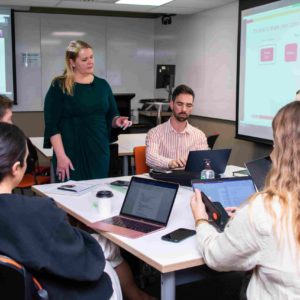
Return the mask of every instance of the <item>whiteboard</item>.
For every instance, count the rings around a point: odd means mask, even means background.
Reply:
[[[162,25],[159,19],[155,25],[156,36],[155,45],[155,64],[176,64],[175,86],[181,83],[184,83],[192,87],[196,95],[194,105],[193,114],[203,116],[229,120],[235,120],[236,94],[236,75],[237,53],[238,13],[238,2],[237,2],[190,16],[173,16],[171,25]],[[164,97],[166,93],[164,90],[159,90],[156,94],[157,97]]]
[[[95,62],[95,75],[107,79],[111,86],[114,93],[135,93],[136,97],[132,103],[132,108],[138,107],[138,100],[142,98],[153,98],[154,74],[154,19],[121,18],[79,15],[43,14],[33,13],[15,12],[15,34],[17,83],[18,105],[14,106],[14,111],[43,111],[44,98],[53,78],[63,73],[65,50],[71,40],[81,39],[89,43],[94,48]],[[33,59],[27,64],[23,63],[25,53],[34,54]]]

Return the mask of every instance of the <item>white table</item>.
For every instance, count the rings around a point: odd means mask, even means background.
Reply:
[[[194,236],[176,245],[172,243],[161,240],[161,236],[179,227],[194,228],[194,222],[190,208],[189,201],[192,190],[188,189],[180,188],[173,208],[167,228],[152,234],[136,239],[132,239],[106,232],[100,232],[107,238],[161,272],[161,299],[175,299],[175,272],[179,270],[201,265],[203,261],[196,248],[196,241]],[[54,184],[33,186],[33,191],[41,195],[46,195],[53,198],[59,206],[71,215],[83,223],[87,225],[92,222],[95,222],[101,219],[97,208],[98,198],[96,198],[96,192],[102,189],[111,190],[115,196],[111,198],[112,210],[112,215],[118,215],[126,192],[117,190],[106,183],[116,180],[116,178],[109,178],[111,179],[91,180],[87,182],[98,184],[92,190],[81,196],[77,196],[72,193],[68,196],[60,194],[56,194],[56,187],[62,184]],[[121,179],[128,179],[128,177],[121,177]]]
[[[29,138],[33,145],[41,155],[50,160],[50,174],[51,182],[55,182],[55,173],[53,167],[53,163],[52,165],[51,161],[53,154],[53,149],[51,148],[44,148],[43,146],[44,138],[42,137],[31,137]]]
[[[132,134],[120,134],[118,137],[118,142],[117,140],[118,146],[118,155],[123,158],[123,175],[128,175],[128,160],[132,155],[133,157],[133,151],[134,147],[138,146],[142,146],[145,145],[146,135],[148,134],[144,133],[134,133]]]
[[[137,133],[135,134],[120,134],[118,137],[118,141],[115,143],[118,143],[118,156],[122,157],[123,159],[123,175],[128,175],[128,158],[132,156],[133,154],[133,150],[135,146],[140,146],[145,145],[146,133]],[[51,160],[51,159],[53,155],[53,149],[51,148],[44,148],[43,146],[43,142],[44,138],[42,137],[30,137],[30,139],[32,143],[41,154],[45,157]],[[53,169],[52,171],[51,175],[53,176],[54,174]]]
[[[174,204],[167,228],[137,239],[132,239],[107,232],[100,232],[107,238],[156,269],[161,273],[161,300],[175,300],[176,280],[176,274],[182,274],[184,270],[205,264],[203,260],[200,256],[196,247],[196,240],[194,236],[176,244],[161,240],[161,236],[174,230],[180,227],[194,229],[194,221],[190,207],[190,199],[192,192],[191,188],[180,187]],[[59,206],[71,215],[86,225],[101,220],[97,207],[98,199],[96,196],[97,191],[103,189],[110,190],[115,194],[111,200],[112,210],[111,215],[118,215],[125,195],[125,189],[112,187],[109,183],[117,179],[115,178],[109,178],[100,180],[90,180],[89,183],[98,184],[92,190],[81,196],[77,196],[70,192],[70,195],[57,194],[57,188],[60,184],[39,185],[32,188],[35,193],[42,195],[46,195],[53,198]],[[232,172],[242,168],[229,166],[226,172],[227,176],[232,176]],[[121,177],[121,179],[129,180],[129,177]]]

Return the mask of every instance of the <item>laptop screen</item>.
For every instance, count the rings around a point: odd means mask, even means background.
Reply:
[[[225,207],[238,206],[250,196],[256,192],[252,179],[249,177],[238,177],[236,178],[224,178],[212,180],[201,180],[193,182],[193,188],[198,189],[205,193],[209,197],[211,201],[219,202]]]
[[[133,177],[128,188],[121,210],[121,214],[124,215],[137,218],[142,218],[146,220],[161,224],[167,224],[174,202],[177,192],[178,188],[178,184],[167,182],[158,181],[137,177]]]
[[[205,167],[205,159],[209,159],[210,160],[211,168],[214,170],[215,174],[220,174],[224,173],[231,151],[231,149],[219,149],[217,150],[204,150],[190,151],[188,157],[186,165],[185,170],[191,172],[201,172]]]
[[[249,162],[245,163],[246,166],[255,184],[257,189],[260,191],[264,188],[265,180],[270,169],[272,164],[270,157],[265,157]]]

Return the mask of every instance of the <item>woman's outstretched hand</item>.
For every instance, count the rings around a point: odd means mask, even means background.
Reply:
[[[119,127],[123,129],[124,130],[125,130],[129,127],[132,126],[132,121],[128,120],[128,117],[125,117],[121,116],[117,118],[116,117],[115,123],[116,127]]]

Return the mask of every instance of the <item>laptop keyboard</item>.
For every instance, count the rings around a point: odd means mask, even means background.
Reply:
[[[121,218],[117,216],[104,220],[103,221],[103,222],[114,225],[122,227],[145,233],[148,233],[153,231],[159,229],[159,227],[154,225],[147,224],[138,222],[137,221],[124,218]]]

